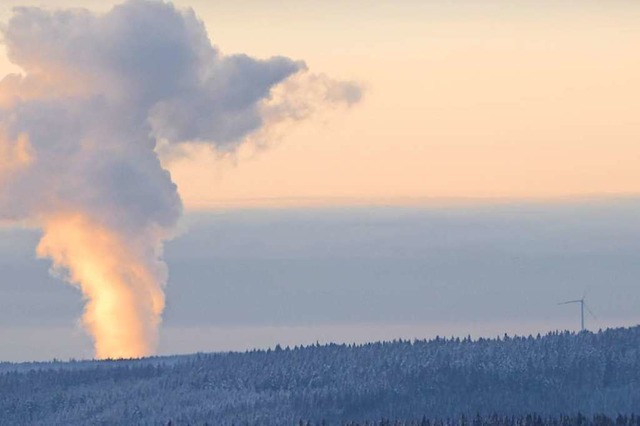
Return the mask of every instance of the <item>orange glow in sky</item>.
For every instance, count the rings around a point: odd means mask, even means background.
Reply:
[[[640,193],[640,53],[640,3],[623,1],[602,2],[479,2],[462,7],[422,4],[431,2],[286,2],[277,8],[269,1],[243,3],[243,8],[202,1],[178,1],[179,6],[192,6],[205,22],[212,40],[225,52],[241,52],[264,57],[280,54],[305,60],[314,71],[362,82],[368,87],[363,102],[351,108],[328,111],[307,122],[290,124],[277,141],[270,141],[268,149],[244,149],[234,155],[221,156],[205,150],[172,162],[169,167],[188,209],[259,204],[306,204],[311,200],[342,203],[360,199],[388,201],[427,198],[517,198],[625,194]],[[85,1],[79,5],[106,8],[109,2]],[[4,58],[0,70],[12,70]],[[58,0],[59,5],[74,5],[73,1]],[[10,3],[0,13],[7,15]]]

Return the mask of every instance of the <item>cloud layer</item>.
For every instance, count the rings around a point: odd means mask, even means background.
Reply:
[[[84,322],[95,338],[98,357],[146,355],[154,350],[164,299],[163,289],[168,274],[161,258],[163,241],[173,236],[182,208],[177,188],[155,152],[159,141],[171,145],[200,141],[220,150],[231,150],[268,124],[265,106],[270,100],[273,88],[305,69],[304,63],[279,56],[264,60],[242,55],[223,55],[209,40],[204,26],[191,10],[180,11],[170,4],[158,1],[130,0],[99,16],[83,9],[50,11],[34,8],[16,8],[3,34],[10,60],[23,69],[23,74],[6,76],[0,83],[0,221],[23,221],[42,228],[44,235],[37,254],[52,258],[56,268],[81,289],[88,300]],[[358,87],[344,89],[338,81],[327,86],[325,100],[350,102],[359,97]]]

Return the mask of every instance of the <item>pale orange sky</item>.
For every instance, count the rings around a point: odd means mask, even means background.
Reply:
[[[171,171],[188,208],[266,204],[348,203],[358,200],[388,202],[427,198],[518,198],[640,193],[640,3],[628,1],[595,2],[583,1],[465,2],[444,6],[445,1],[316,2],[246,1],[237,6],[230,2],[180,1],[179,6],[191,5],[207,24],[212,40],[226,53],[242,52],[263,57],[279,54],[306,60],[312,72],[363,82],[368,89],[362,103],[349,109],[336,109],[286,129],[285,135],[265,150],[244,149],[233,158],[221,158],[207,152],[171,164]],[[111,2],[56,0],[45,5],[81,5],[104,10]],[[33,4],[25,1],[11,1],[0,7],[0,18],[5,21],[11,6]],[[0,62],[0,71],[7,72],[11,69],[4,57]]]

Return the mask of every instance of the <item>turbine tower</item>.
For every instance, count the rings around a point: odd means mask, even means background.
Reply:
[[[589,308],[585,303],[585,296],[584,296],[580,299],[576,300],[572,300],[559,303],[557,304],[562,305],[578,303],[579,303],[581,307],[581,331],[585,331],[584,313],[585,307],[589,313],[595,318],[595,314],[593,314]]]

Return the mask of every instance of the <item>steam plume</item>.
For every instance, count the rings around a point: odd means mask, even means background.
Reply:
[[[204,27],[192,10],[179,11],[171,4],[158,1],[130,0],[100,16],[83,9],[48,11],[37,8],[17,8],[2,32],[10,60],[24,71],[20,74],[6,76],[0,83],[0,221],[22,221],[42,229],[43,235],[36,254],[53,259],[53,271],[80,288],[87,300],[83,323],[95,340],[96,357],[138,357],[154,352],[163,308],[167,269],[161,259],[163,243],[172,237],[182,210],[181,200],[168,172],[163,169],[156,150],[159,142],[173,147],[186,143],[208,143],[213,149],[230,150],[276,122],[297,117],[290,98],[285,95],[279,103],[270,96],[276,86],[285,91],[290,76],[304,74],[305,64],[280,56],[261,61],[245,55],[223,55],[211,44]],[[360,98],[358,85],[313,76],[322,83],[323,98],[301,103],[309,111],[315,102],[353,102]]]

